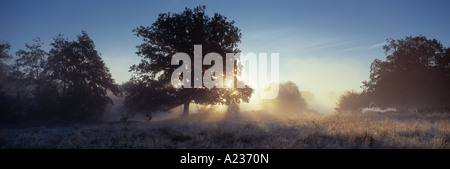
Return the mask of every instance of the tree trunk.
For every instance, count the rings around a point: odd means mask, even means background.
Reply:
[[[185,101],[184,106],[183,117],[187,117],[189,114],[189,107],[190,101],[186,102]]]

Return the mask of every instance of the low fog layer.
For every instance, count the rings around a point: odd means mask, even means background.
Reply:
[[[191,103],[189,107],[189,111],[192,114],[199,114],[203,117],[214,118],[222,118],[226,116],[255,117],[260,117],[285,118],[294,117],[303,114],[311,113],[315,114],[320,112],[314,109],[314,106],[309,106],[309,102],[315,103],[314,96],[311,92],[304,91],[300,91],[298,87],[295,83],[288,81],[289,82],[280,83],[279,88],[279,94],[277,98],[273,99],[260,99],[258,91],[255,92],[249,103],[240,103],[238,112],[230,112],[228,106],[224,105],[203,105]],[[110,105],[104,115],[103,120],[108,121],[119,121],[122,117],[126,116],[128,121],[156,121],[180,118],[183,113],[183,105],[180,105],[168,111],[154,112],[148,113],[152,116],[149,120],[147,114],[132,112],[128,112],[123,108],[124,97],[109,94],[115,105]]]

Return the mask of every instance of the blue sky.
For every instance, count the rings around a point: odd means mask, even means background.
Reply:
[[[280,52],[280,77],[282,81],[291,80],[298,84],[301,89],[313,92],[316,97],[314,104],[318,107],[322,106],[324,111],[330,110],[339,94],[348,89],[358,90],[362,80],[367,80],[369,75],[369,65],[375,58],[384,59],[384,52],[381,47],[386,38],[396,39],[411,36],[424,35],[429,38],[435,38],[442,42],[444,46],[450,46],[450,0],[344,0],[272,1],[229,1],[191,0],[187,1],[101,0],[0,0],[0,40],[9,41],[12,46],[11,53],[24,48],[24,43],[31,43],[33,38],[40,37],[47,46],[58,33],[62,33],[71,40],[84,29],[91,36],[116,81],[120,83],[129,79],[130,75],[128,71],[130,65],[138,63],[140,59],[136,54],[135,46],[141,43],[141,39],[133,35],[132,29],[141,25],[148,26],[155,21],[159,13],[171,12],[175,13],[183,11],[185,7],[193,8],[198,5],[206,5],[208,14],[219,13],[235,21],[237,26],[241,29],[243,36],[240,46],[243,52]]]

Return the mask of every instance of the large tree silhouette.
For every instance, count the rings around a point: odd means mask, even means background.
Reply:
[[[226,65],[225,53],[236,53],[241,52],[237,47],[242,35],[239,29],[234,25],[234,21],[227,21],[227,18],[216,13],[212,18],[205,14],[205,6],[200,6],[193,9],[186,8],[184,12],[175,14],[169,13],[160,14],[157,20],[152,25],[147,27],[141,26],[133,30],[138,37],[142,37],[144,42],[138,46],[138,50],[137,54],[143,58],[140,63],[131,67],[131,71],[135,71],[135,76],[125,87],[127,95],[125,103],[128,107],[137,111],[151,112],[160,110],[164,111],[179,105],[184,105],[184,115],[188,114],[190,103],[209,104],[218,104],[235,105],[243,101],[248,102],[254,90],[248,87],[245,88],[223,89],[218,88],[206,89],[203,84],[201,88],[187,88],[175,89],[171,84],[171,75],[178,66],[171,66],[171,60],[173,55],[180,52],[188,54],[191,60],[193,67],[194,57],[194,45],[202,45],[202,58],[206,54],[212,52],[219,53],[222,57],[224,72]],[[202,76],[206,70],[215,64],[202,67]],[[236,76],[236,70],[242,67],[235,62],[235,72],[234,76]],[[194,72],[190,75],[183,75],[183,77],[190,76],[194,80]],[[236,86],[237,78],[232,76],[235,80],[234,88]],[[192,66],[191,70],[195,70]]]
[[[441,43],[434,39],[430,40],[423,36],[416,37],[407,37],[404,39],[396,40],[390,39],[384,47],[386,55],[386,61],[382,61],[377,59],[371,64],[370,80],[364,82],[365,93],[371,98],[371,105],[384,108],[393,107],[401,110],[405,110],[409,108],[416,108],[424,110],[437,109],[446,109],[450,108],[450,57],[449,48],[444,48]]]

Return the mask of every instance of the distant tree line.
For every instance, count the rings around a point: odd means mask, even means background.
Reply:
[[[386,55],[386,61],[375,59],[371,65],[370,70],[370,79],[363,82],[363,92],[348,91],[339,98],[336,110],[341,112],[348,111],[360,112],[362,108],[370,107],[375,108],[394,108],[401,112],[405,112],[412,109],[420,112],[437,111],[450,111],[450,47],[444,47],[437,39],[428,39],[423,35],[415,37],[412,36],[397,40],[392,39],[388,39],[386,44],[383,48]]]

